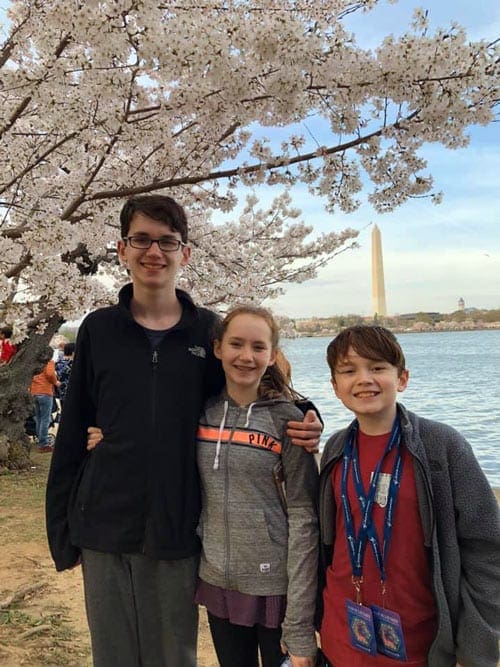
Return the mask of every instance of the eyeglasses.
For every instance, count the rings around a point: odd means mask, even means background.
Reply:
[[[181,247],[188,245],[173,237],[162,237],[159,239],[152,239],[146,236],[130,236],[122,238],[124,242],[128,242],[132,248],[145,250],[150,248],[153,243],[157,243],[159,248],[163,252],[175,252]]]

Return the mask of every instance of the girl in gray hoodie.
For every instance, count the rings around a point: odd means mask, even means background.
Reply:
[[[232,310],[222,322],[214,344],[215,355],[221,360],[227,383],[221,395],[208,401],[202,414],[198,434],[197,455],[202,488],[202,512],[199,529],[202,545],[197,602],[207,607],[209,622],[218,659],[222,667],[257,667],[259,652],[263,667],[278,667],[284,659],[283,651],[288,651],[292,667],[312,667],[316,649],[313,621],[316,591],[318,531],[316,509],[318,474],[315,458],[299,447],[293,446],[285,433],[288,420],[302,420],[302,413],[293,403],[295,396],[275,362],[278,348],[278,327],[268,310],[251,306],[243,306]]]

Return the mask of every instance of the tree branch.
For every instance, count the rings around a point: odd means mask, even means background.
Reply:
[[[21,179],[43,161],[51,154],[67,142],[79,135],[81,130],[76,130],[56,143],[36,158],[35,162],[28,165],[8,182],[0,187],[0,194],[4,193],[5,191],[20,179]]]
[[[364,143],[375,137],[381,136],[386,128],[381,128],[374,132],[333,147],[326,147],[314,152],[303,154],[287,159],[276,157],[266,163],[262,163],[204,174],[200,174],[169,179],[135,187],[96,192],[86,200],[90,201],[128,197],[168,188],[177,187],[183,185],[191,185],[203,182],[218,180],[285,167],[341,152]],[[410,122],[421,110],[415,110],[402,121],[399,121],[391,126],[398,129],[404,122]]]

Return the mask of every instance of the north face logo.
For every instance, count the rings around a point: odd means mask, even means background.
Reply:
[[[197,356],[201,358],[206,358],[206,349],[200,346],[195,346],[193,347],[188,348],[189,351],[192,355]]]

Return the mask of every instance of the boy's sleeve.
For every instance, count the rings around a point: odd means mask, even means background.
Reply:
[[[75,356],[61,420],[55,442],[47,484],[46,495],[46,521],[48,541],[52,556],[58,571],[70,568],[77,564],[80,553],[79,549],[70,543],[68,517],[72,492],[88,454],[86,447],[87,426],[96,423],[95,410],[91,396],[91,367],[87,328],[84,321],[80,328],[76,345]]]
[[[499,655],[498,644],[500,629],[500,514],[497,500],[469,444],[462,438],[460,451],[454,450],[450,462],[451,481],[455,507],[455,521],[461,561],[460,606],[456,637],[458,663],[462,665],[478,665],[496,667]]]
[[[288,543],[288,586],[286,615],[283,624],[283,640],[292,654],[299,656],[314,656],[316,652],[316,644],[314,628],[317,582],[318,545],[319,539],[318,531],[317,506],[318,481],[319,475],[315,457],[307,453],[303,448],[294,446],[285,435],[282,459],[285,484],[289,534]],[[297,416],[289,418],[297,421]]]
[[[304,415],[310,410],[314,411],[322,425],[324,428],[324,421],[322,417],[318,408],[313,402],[306,398],[302,399],[299,399],[293,403],[302,413]]]

